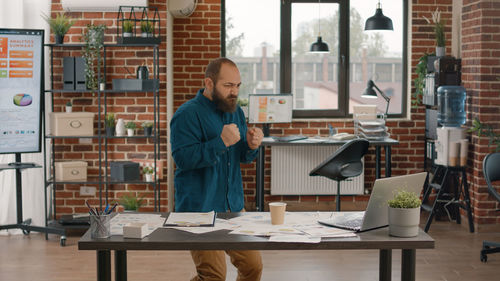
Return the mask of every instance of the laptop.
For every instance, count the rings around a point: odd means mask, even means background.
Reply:
[[[421,193],[427,173],[424,172],[420,173],[386,178],[376,179],[372,191],[366,210],[361,212],[333,212],[331,217],[318,220],[319,223],[324,225],[361,232],[373,229],[384,227],[388,225],[388,206],[387,201],[391,199],[397,191],[402,190],[413,192],[419,195]]]

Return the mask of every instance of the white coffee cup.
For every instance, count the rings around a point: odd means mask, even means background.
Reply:
[[[274,225],[280,225],[284,223],[285,213],[286,207],[286,203],[282,202],[272,202],[268,204],[270,205],[269,206],[271,217],[271,223]]]

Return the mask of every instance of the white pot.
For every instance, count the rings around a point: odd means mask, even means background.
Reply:
[[[145,181],[149,182],[153,181],[153,174],[144,174],[145,178]]]
[[[123,119],[121,118],[119,118],[116,124],[115,130],[116,134],[116,136],[124,136],[125,134],[125,124]]]
[[[71,113],[72,111],[72,106],[66,106],[66,113]]]
[[[134,129],[127,129],[127,134],[129,137],[134,136]]]
[[[123,37],[132,37],[132,33],[130,32],[123,32]]]
[[[389,233],[391,236],[404,237],[414,237],[418,235],[420,218],[420,207],[408,209],[400,208],[393,208],[389,207]]]
[[[436,55],[437,57],[441,57],[445,56],[445,47],[436,47]]]
[[[141,37],[146,38],[152,37],[152,33],[142,32],[141,35]]]

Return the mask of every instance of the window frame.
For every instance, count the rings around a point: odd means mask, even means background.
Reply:
[[[317,109],[298,110],[294,109],[292,116],[294,118],[306,119],[323,118],[352,118],[352,114],[349,113],[349,109],[350,57],[349,50],[350,4],[350,0],[322,0],[321,3],[339,3],[339,26],[339,94],[338,109],[321,110]],[[280,75],[279,79],[281,92],[286,93],[292,93],[292,43],[291,28],[292,4],[297,3],[319,3],[315,0],[280,0],[280,61]],[[399,118],[406,117],[408,112],[408,59],[408,22],[409,0],[403,0],[403,17],[402,76],[402,112],[399,114],[388,114],[388,118]],[[226,57],[226,48],[225,15],[226,0],[221,0],[221,56]],[[376,7],[373,3],[373,11],[375,12]]]

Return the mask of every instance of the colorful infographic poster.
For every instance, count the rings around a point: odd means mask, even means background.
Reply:
[[[41,77],[43,61],[42,51],[43,47],[43,30],[0,29],[0,153],[27,152],[33,152],[40,151],[41,121],[41,106],[42,88]]]
[[[269,95],[249,95],[249,123],[288,123],[292,121],[293,99],[291,94],[271,94]]]

